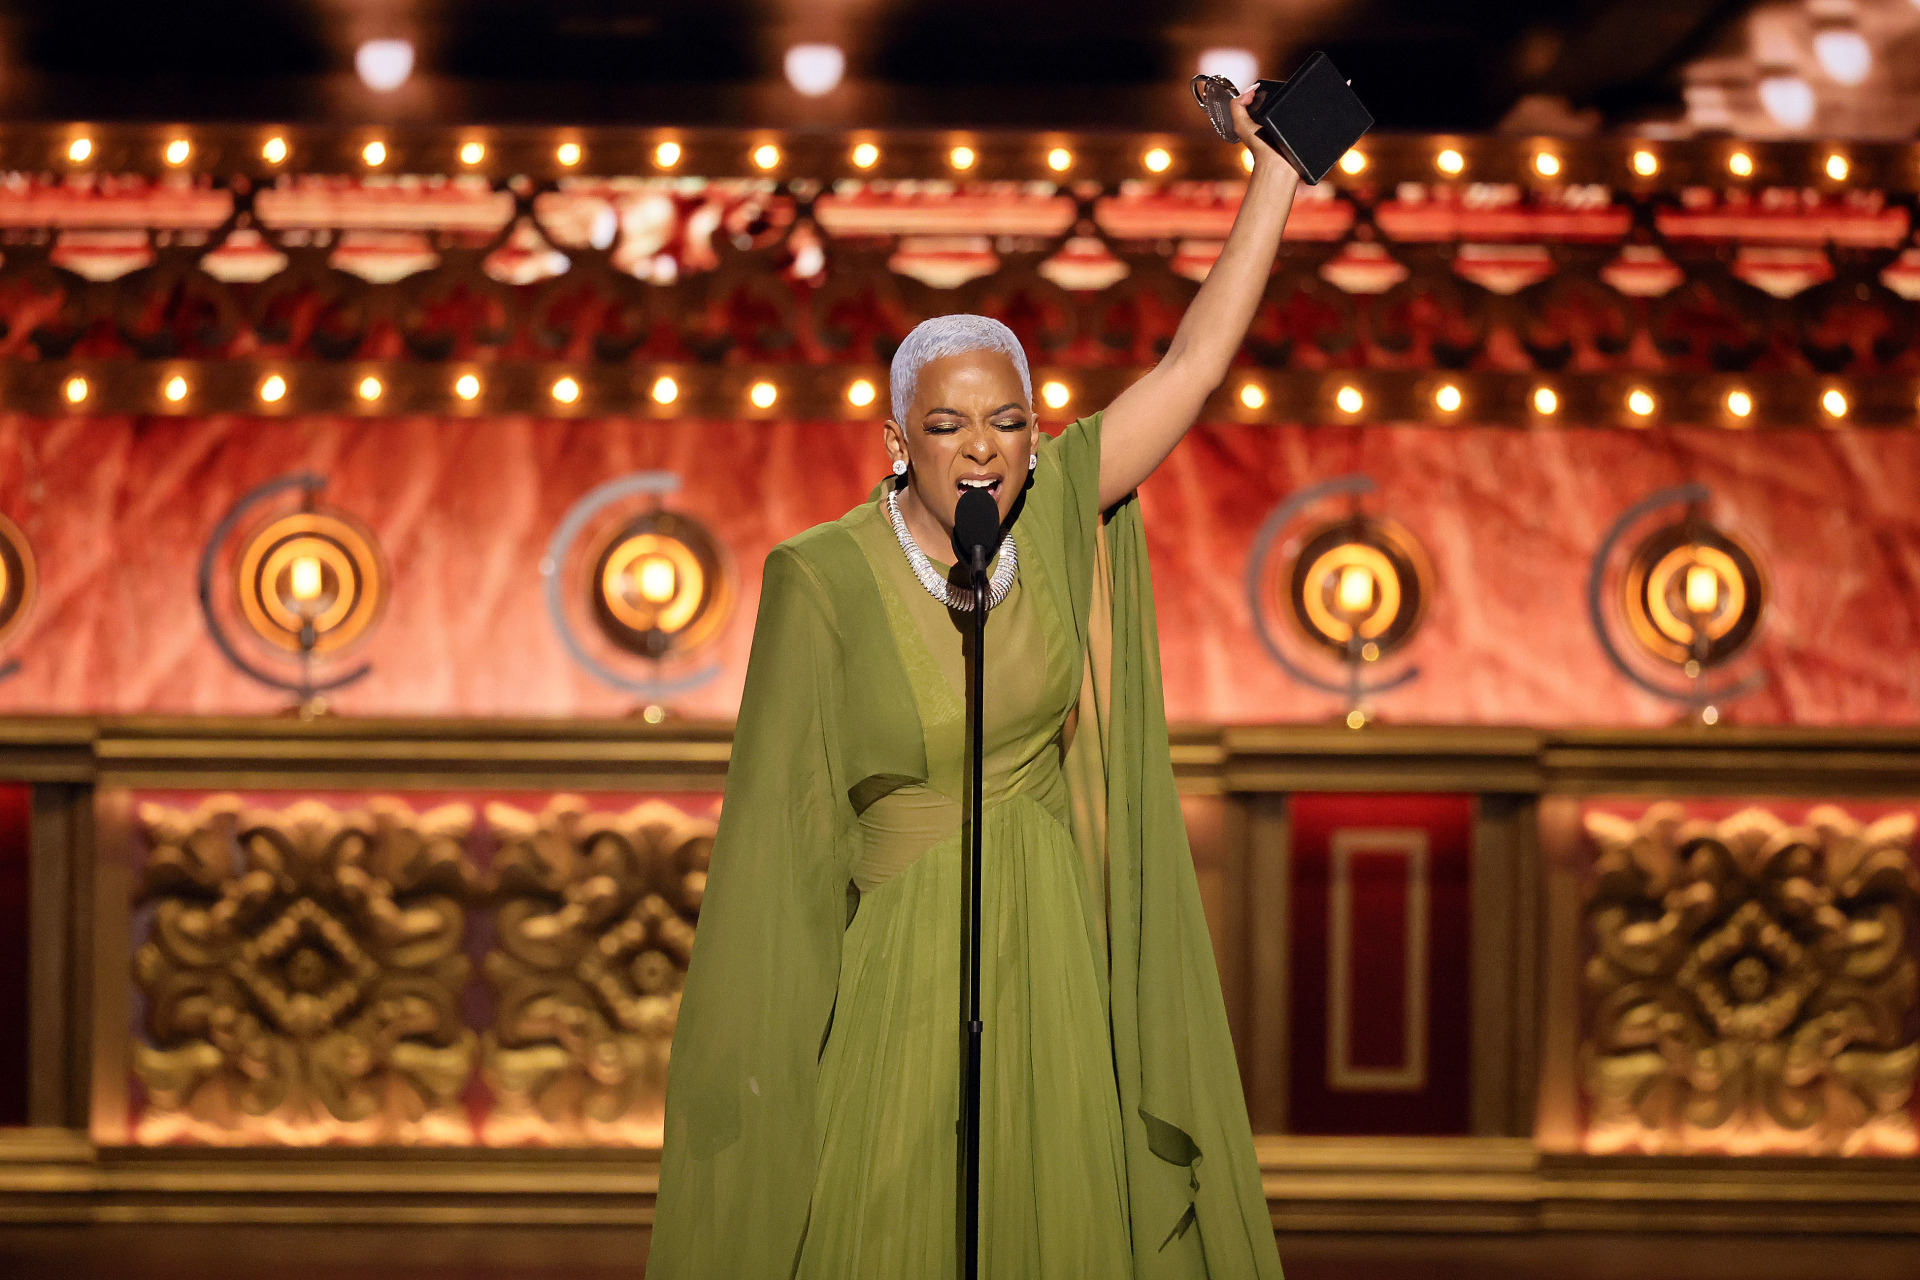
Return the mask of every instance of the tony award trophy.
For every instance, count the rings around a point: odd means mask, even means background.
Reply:
[[[1373,118],[1325,54],[1316,51],[1287,81],[1258,80],[1248,109],[1261,139],[1286,159],[1308,184],[1317,184],[1373,124]],[[1231,142],[1236,139],[1230,105],[1240,92],[1226,77],[1202,75],[1194,76],[1191,89],[1221,139]]]

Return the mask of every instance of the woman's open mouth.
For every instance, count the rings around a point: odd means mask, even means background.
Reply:
[[[962,494],[974,489],[984,489],[997,499],[1001,481],[1001,476],[966,476],[957,481],[957,489]]]

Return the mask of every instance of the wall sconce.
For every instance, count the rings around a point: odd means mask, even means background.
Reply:
[[[366,638],[383,613],[389,580],[375,537],[356,517],[318,503],[326,478],[312,473],[297,473],[269,481],[244,494],[219,522],[203,550],[199,568],[199,601],[210,633],[226,660],[261,684],[296,694],[298,713],[305,719],[327,712],[324,695],[363,678],[372,669],[366,664],[323,678],[320,668]],[[260,649],[275,660],[293,659],[297,673],[289,678],[243,653],[228,634],[216,585],[218,564],[232,534],[246,516],[275,502],[285,505],[291,499],[293,508],[268,517],[236,545],[228,578],[234,611]]]
[[[589,492],[562,518],[541,563],[549,615],[571,658],[611,687],[646,698],[643,718],[655,724],[666,718],[660,701],[700,686],[720,674],[718,663],[670,673],[670,668],[687,664],[718,637],[732,613],[737,591],[736,576],[724,546],[698,519],[663,507],[663,499],[679,489],[679,476],[665,472],[638,472],[606,483]],[[591,621],[591,632],[577,623]]]
[[[1371,478],[1355,473],[1313,486],[1280,503],[1255,538],[1246,581],[1250,611],[1263,646],[1288,675],[1298,682],[1347,699],[1346,724],[1357,729],[1371,720],[1370,699],[1418,678],[1418,667],[1407,666],[1384,678],[1370,675],[1405,648],[1420,626],[1435,582],[1430,562],[1419,542],[1399,523],[1361,510],[1361,498],[1378,490]],[[1288,537],[1289,529],[1317,504],[1344,497],[1348,500],[1348,512]],[[1340,663],[1341,678],[1336,680],[1308,669],[1312,661]],[[1285,546],[1284,563],[1276,573],[1268,568],[1277,547]],[[1291,654],[1279,634],[1290,634],[1300,652]],[[1275,629],[1268,621],[1278,614],[1288,624]]]
[[[36,560],[25,533],[10,519],[0,514],[0,647],[14,639],[26,622],[36,601],[39,587]],[[10,659],[0,665],[0,681],[18,672],[21,663],[16,659]]]
[[[1619,517],[1596,552],[1589,580],[1589,608],[1596,635],[1611,662],[1633,683],[1655,695],[1687,707],[1706,725],[1720,720],[1720,706],[1759,687],[1765,677],[1757,670],[1740,679],[1715,681],[1712,675],[1746,650],[1757,635],[1769,590],[1756,556],[1740,540],[1711,523],[1706,510],[1712,494],[1704,485],[1689,485],[1658,491]],[[1654,527],[1632,547],[1608,591],[1609,565],[1615,547],[1654,513],[1676,504],[1686,507],[1680,519]],[[1641,663],[1632,663],[1612,632],[1606,601],[1611,594],[1619,622]]]

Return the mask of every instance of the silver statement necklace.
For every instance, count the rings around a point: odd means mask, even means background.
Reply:
[[[914,574],[923,587],[938,601],[955,610],[970,611],[974,608],[973,591],[957,588],[940,574],[913,538],[898,507],[897,491],[889,489],[886,496],[887,514],[900,546]],[[989,580],[988,609],[995,607],[1001,603],[1015,580],[1018,564],[1016,543],[1009,532],[1002,539],[996,567]]]

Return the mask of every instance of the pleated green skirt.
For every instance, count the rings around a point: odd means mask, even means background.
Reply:
[[[1084,873],[1070,832],[1040,804],[1018,794],[988,809],[983,822],[981,1269],[994,1280],[1115,1280],[1132,1274],[1121,1125],[1109,1029],[1082,902]],[[864,895],[844,940],[840,981],[817,1093],[821,1148],[809,1219],[797,1273],[803,1280],[937,1280],[958,1274],[957,1127],[959,1114],[962,850],[958,836],[937,843],[901,873]]]

